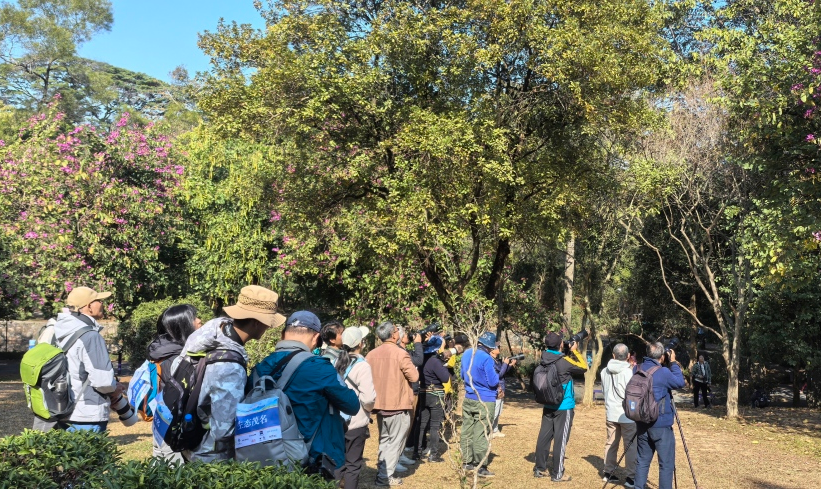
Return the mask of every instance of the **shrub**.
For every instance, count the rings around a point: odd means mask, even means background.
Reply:
[[[20,435],[0,439],[0,489],[15,488],[47,489],[72,487],[81,481],[92,486],[100,482],[103,473],[113,469],[119,457],[115,442],[108,439],[106,435],[87,432],[72,433],[56,430],[45,433],[40,431],[26,430]]]
[[[156,333],[156,326],[157,320],[164,310],[173,305],[180,304],[191,304],[198,310],[198,314],[203,323],[213,318],[213,312],[201,299],[194,297],[186,297],[178,299],[164,299],[143,303],[136,307],[128,320],[124,321],[119,325],[116,340],[121,344],[123,356],[134,364],[145,360],[147,348]]]
[[[19,435],[0,439],[0,489],[57,489],[73,487],[85,487],[91,489],[136,489],[153,488],[186,489],[194,487],[205,487],[219,489],[252,488],[269,489],[301,488],[308,489],[332,489],[335,485],[331,482],[327,482],[314,475],[310,476],[297,472],[290,472],[278,467],[261,467],[257,464],[235,462],[203,463],[199,462],[177,465],[158,459],[120,463],[116,443],[105,434],[86,432],[71,433],[55,430],[46,433],[28,430]]]
[[[267,357],[271,353],[274,351],[276,343],[280,341],[284,327],[277,328],[272,328],[268,329],[260,340],[251,340],[244,346],[249,357],[249,361],[248,364],[249,368],[254,366]]]

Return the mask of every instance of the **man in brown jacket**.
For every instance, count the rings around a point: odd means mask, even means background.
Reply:
[[[376,327],[376,335],[383,343],[368,354],[365,359],[371,367],[373,374],[373,381],[377,396],[373,411],[376,412],[379,431],[379,441],[376,486],[394,486],[402,484],[402,480],[393,476],[397,463],[402,452],[405,439],[411,426],[410,414],[414,398],[411,383],[418,381],[418,369],[413,365],[409,353],[398,345],[399,329],[391,322],[385,322]]]

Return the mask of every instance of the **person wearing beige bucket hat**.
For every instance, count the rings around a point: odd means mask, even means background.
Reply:
[[[285,317],[277,312],[279,295],[275,292],[259,285],[249,285],[240,290],[236,303],[223,309],[226,316],[213,319],[191,334],[188,338],[179,357],[172,364],[171,376],[186,357],[200,357],[214,350],[221,350],[222,359],[214,363],[208,363],[205,369],[198,403],[199,407],[210,403],[210,409],[198,409],[199,419],[203,426],[210,426],[197,449],[182,453],[187,460],[199,460],[205,462],[233,459],[235,455],[234,442],[234,429],[237,405],[244,396],[247,378],[246,369],[248,358],[244,345],[252,339],[259,340],[269,328],[281,326],[285,321]]]

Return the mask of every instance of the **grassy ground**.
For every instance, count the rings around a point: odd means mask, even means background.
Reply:
[[[681,404],[679,412],[688,446],[700,487],[709,488],[803,489],[821,486],[821,413],[805,409],[780,408],[745,410],[740,421],[729,421],[723,418],[724,409],[698,410]],[[509,392],[502,416],[502,430],[507,436],[493,440],[490,469],[498,475],[486,481],[497,487],[535,488],[553,486],[547,479],[533,479],[534,450],[540,422],[541,409],[525,393]],[[604,408],[598,405],[590,408],[578,407],[567,452],[566,471],[574,479],[563,488],[596,488],[602,485],[599,474],[603,465],[603,446],[605,441]],[[3,381],[0,386],[0,437],[14,434],[31,425],[32,418],[25,405],[21,382]],[[450,462],[436,464],[420,464],[407,473],[403,487],[425,489],[458,487],[458,477]],[[111,436],[121,445],[123,457],[127,459],[147,457],[151,452],[150,425],[142,422],[128,429],[113,418],[110,425]],[[366,467],[359,487],[371,487],[375,476],[376,454],[378,434],[374,428],[366,446]],[[676,429],[678,488],[694,487],[679,434]],[[656,488],[658,466],[654,463],[650,473],[650,487]]]

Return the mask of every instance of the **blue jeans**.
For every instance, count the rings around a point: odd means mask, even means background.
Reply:
[[[675,465],[675,440],[673,431],[672,427],[639,429],[637,451],[637,462],[635,484],[635,489],[644,489],[647,482],[649,469],[654,453],[658,452],[659,472],[659,489],[672,489]]]
[[[92,431],[97,433],[101,433],[107,429],[107,422],[59,422],[56,428],[70,432],[83,431]]]

